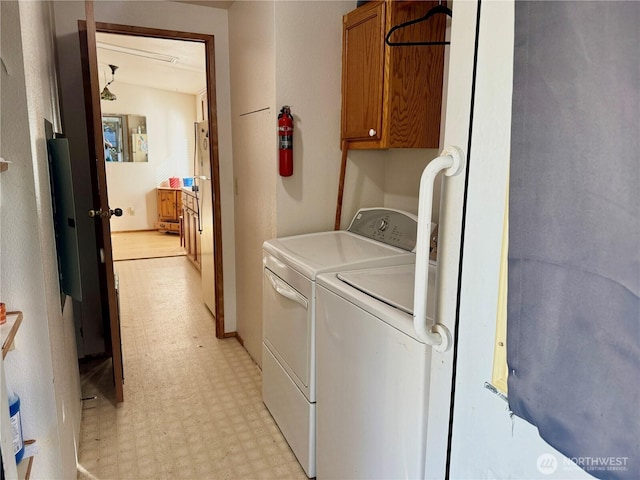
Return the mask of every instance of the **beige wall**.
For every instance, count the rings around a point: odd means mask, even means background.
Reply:
[[[41,449],[32,471],[32,478],[76,478],[75,449],[79,432],[81,409],[81,397],[73,328],[73,309],[68,297],[62,310],[61,306],[49,184],[48,162],[43,119],[47,119],[59,127],[58,106],[53,45],[52,16],[49,2],[0,2],[1,13],[2,57],[6,70],[2,69],[1,109],[1,155],[12,162],[10,169],[0,175],[0,253],[0,295],[8,310],[23,310],[24,320],[16,338],[16,349],[8,354],[3,365],[6,375],[2,377],[20,397],[24,438],[36,438]]]
[[[340,148],[342,39],[342,16],[356,7],[352,1],[341,2],[313,1],[309,2],[275,2],[276,38],[276,103],[278,108],[285,104],[291,105],[295,121],[296,134],[294,140],[294,175],[290,177],[277,177],[277,237],[333,229],[335,216],[341,153]],[[349,151],[343,201],[342,228],[346,228],[357,210],[364,207],[383,206],[417,212],[417,197],[420,175],[427,163],[438,155],[438,149],[391,149],[379,151]],[[434,207],[437,216],[439,198]]]
[[[193,175],[194,136],[193,125],[196,120],[196,96],[192,95],[121,83],[115,83],[111,90],[118,95],[116,101],[101,101],[101,108],[103,113],[142,115],[146,117],[149,151],[148,162],[106,162],[106,166],[109,200],[112,208],[118,207],[123,209],[123,217],[111,217],[111,231],[124,231],[153,229],[157,216],[156,187],[167,183],[169,177],[175,176],[180,178]]]
[[[275,122],[275,84],[273,2],[234,2],[229,11],[231,91],[235,183],[237,187],[235,197],[235,214],[238,333],[242,339],[245,347],[255,361],[261,365],[262,317],[262,276],[261,247],[264,240],[275,236],[275,212],[276,198],[275,151],[276,145]]]
[[[342,14],[354,6],[350,2],[235,2],[229,10],[231,51],[232,99],[235,169],[238,190],[236,197],[236,222],[238,294],[238,330],[248,351],[257,363],[261,364],[262,317],[262,278],[261,247],[264,240],[277,236],[331,229],[334,217],[340,156],[339,141],[341,40]],[[281,105],[291,105],[295,125],[294,142],[294,174],[290,177],[279,177],[277,167],[276,121]],[[245,115],[259,109],[267,110]]]
[[[281,2],[275,1],[275,32],[276,106],[278,110],[284,105],[290,105],[294,119],[294,174],[290,177],[276,177],[277,195],[277,236],[282,236],[333,229],[341,154],[340,149],[341,67],[342,47],[342,15],[354,7],[354,2],[315,1],[303,2]]]
[[[341,63],[342,59],[342,16],[356,6],[352,1],[276,2],[235,2],[229,10],[234,156],[235,173],[238,190],[236,196],[236,233],[238,293],[238,330],[248,351],[257,362],[261,363],[262,316],[262,283],[261,244],[268,238],[333,229],[336,205],[340,162]],[[358,208],[380,206],[403,209],[416,214],[419,176],[425,165],[438,154],[438,150],[385,150],[381,151],[353,151],[349,152],[343,201],[342,228],[346,227]],[[279,177],[277,169],[276,118],[282,105],[290,105],[294,119],[294,174],[290,177]],[[241,115],[263,108],[267,110],[249,115]],[[434,209],[437,218],[439,200]]]
[[[422,172],[428,163],[439,155],[439,149],[395,149],[385,163],[385,173],[384,206],[407,211],[417,215],[419,183]],[[440,182],[436,180],[434,192],[432,221],[438,223],[440,200]]]

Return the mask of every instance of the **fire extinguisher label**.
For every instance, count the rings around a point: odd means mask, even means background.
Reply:
[[[292,137],[290,136],[285,136],[283,135],[279,137],[279,148],[282,149],[292,149]]]

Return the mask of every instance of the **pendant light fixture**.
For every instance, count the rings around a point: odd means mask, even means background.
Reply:
[[[119,67],[118,66],[109,64],[112,74],[112,79],[105,86],[100,95],[101,100],[114,101],[117,99],[116,95],[109,91],[108,86],[112,83],[114,82],[114,76],[116,71]]]

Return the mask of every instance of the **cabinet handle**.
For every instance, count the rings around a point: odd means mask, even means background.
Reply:
[[[374,137],[377,133],[375,129],[371,128],[368,133],[370,137]]]

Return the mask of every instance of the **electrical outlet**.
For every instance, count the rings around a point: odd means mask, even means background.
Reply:
[[[128,207],[127,210],[128,214],[131,216],[135,216],[135,209],[132,207]]]

